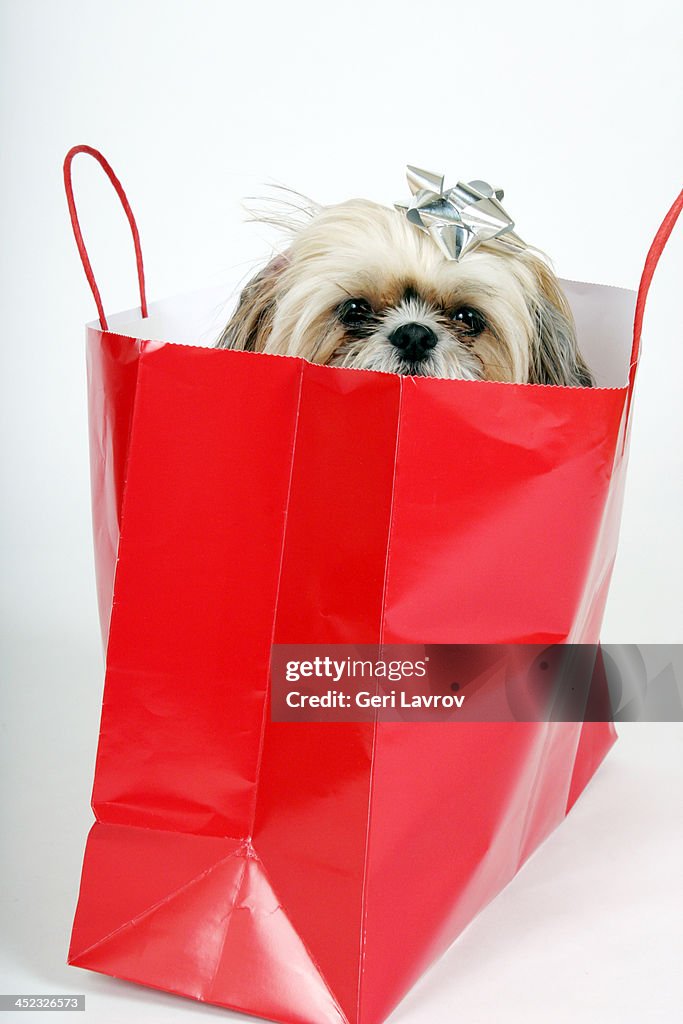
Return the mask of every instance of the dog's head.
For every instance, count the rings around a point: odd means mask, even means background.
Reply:
[[[237,309],[218,342],[220,346],[297,356],[318,363],[422,376],[589,386],[592,378],[578,351],[571,313],[555,277],[540,256],[526,248],[505,249],[486,242],[457,262],[445,259],[429,237],[411,225],[401,213],[364,200],[352,200],[341,204],[312,210],[307,222],[297,228],[287,252],[272,261],[245,286]]]

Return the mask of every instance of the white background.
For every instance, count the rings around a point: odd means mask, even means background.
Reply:
[[[402,168],[408,162],[446,173],[448,182],[480,176],[502,186],[521,235],[551,254],[561,276],[635,287],[652,237],[683,179],[681,132],[683,14],[677,1],[452,3],[356,2],[133,2],[4,0],[0,5],[2,269],[2,714],[2,823],[0,992],[86,992],[90,1021],[244,1019],[64,966],[85,834],[102,683],[90,536],[83,327],[95,313],[72,240],[61,184],[61,160],[71,144],[87,143],[102,149],[124,181],[141,229],[151,298],[224,282],[226,299],[269,249],[262,231],[244,223],[239,200],[279,181],[325,202],[360,194],[388,203],[406,194]],[[458,1020],[470,1024],[672,1021],[680,1010],[681,729],[677,725],[631,725],[568,820],[391,1017],[403,1024]],[[677,230],[656,274],[647,311],[622,536],[603,636],[610,642],[674,642],[682,640],[681,430],[683,231]],[[114,311],[135,303],[133,264],[124,220],[100,171],[82,159],[74,168],[82,221],[107,309]]]

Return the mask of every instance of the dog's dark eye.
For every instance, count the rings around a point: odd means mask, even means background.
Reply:
[[[337,316],[340,322],[349,328],[356,329],[364,327],[373,319],[374,311],[367,300],[359,298],[345,300],[339,307],[337,311]]]
[[[468,337],[475,337],[483,332],[487,325],[485,319],[482,314],[478,311],[469,307],[464,306],[458,308],[452,313],[451,317],[454,322],[462,327]]]

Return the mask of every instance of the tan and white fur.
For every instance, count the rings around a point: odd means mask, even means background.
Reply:
[[[571,312],[557,280],[540,254],[529,248],[484,243],[457,262],[446,259],[429,236],[409,223],[401,212],[357,198],[334,206],[306,208],[302,217],[284,220],[293,238],[286,251],[272,259],[244,288],[238,306],[217,342],[220,347],[301,357],[316,363],[418,376],[591,387],[593,379],[579,352]]]

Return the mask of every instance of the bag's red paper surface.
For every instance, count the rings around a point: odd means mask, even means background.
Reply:
[[[272,643],[520,643],[597,642],[615,551],[624,480],[629,386],[624,386],[584,389],[422,379],[310,365],[302,360],[173,344],[161,311],[155,341],[128,336],[134,327],[87,330],[93,499],[100,613],[108,653],[93,802],[96,819],[88,841],[69,959],[74,964],[284,1022],[379,1022],[564,817],[614,740],[610,723],[272,723],[267,700]],[[575,285],[576,316],[608,304],[607,290]],[[611,296],[631,314],[634,295]],[[154,338],[154,315],[138,332]]]

